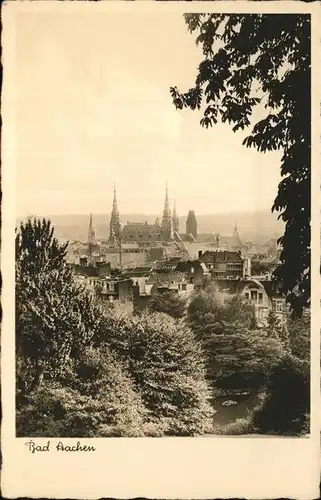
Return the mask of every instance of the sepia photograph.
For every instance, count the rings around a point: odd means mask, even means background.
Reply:
[[[307,14],[236,14],[135,11],[67,15],[57,10],[52,13],[31,11],[16,15],[16,60],[15,107],[16,147],[15,196],[15,283],[16,437],[55,438],[266,436],[308,437],[310,432],[311,84],[311,16]]]
[[[320,210],[318,165],[320,144],[319,35],[320,12],[317,6],[298,2],[241,2],[237,2],[89,1],[24,0],[2,4],[1,183],[1,299],[2,493],[5,498],[111,498],[182,499],[237,498],[259,499],[288,498],[307,500],[318,497],[320,481]]]

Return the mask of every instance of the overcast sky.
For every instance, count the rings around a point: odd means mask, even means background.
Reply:
[[[168,87],[177,85],[184,92],[193,85],[197,66],[202,57],[201,50],[195,46],[194,36],[188,33],[182,15],[178,13],[95,13],[83,15],[61,12],[18,14],[16,20],[17,104],[16,108],[17,152],[17,215],[50,214],[107,213],[111,208],[113,181],[117,187],[119,209],[123,213],[161,213],[163,206],[166,179],[171,201],[175,199],[178,212],[181,216],[193,208],[198,214],[263,209],[271,208],[279,178],[279,153],[271,153],[264,155],[240,145],[245,133],[234,134],[228,125],[219,125],[206,131],[199,124],[200,115],[191,111],[177,111],[172,103]]]

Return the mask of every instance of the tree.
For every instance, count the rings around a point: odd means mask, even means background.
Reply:
[[[134,317],[114,318],[110,316],[104,318],[100,330],[93,339],[97,345],[105,346],[120,359],[124,361],[126,369],[134,382],[136,390],[140,393],[144,404],[148,411],[147,422],[161,426],[166,435],[192,435],[203,434],[211,431],[213,411],[210,405],[212,395],[205,378],[204,356],[201,346],[195,339],[189,328],[182,322],[176,321],[167,315],[158,313]]]
[[[272,271],[277,267],[275,263],[271,262],[267,262],[262,259],[260,260],[255,260],[251,259],[251,271],[252,275],[259,275],[266,274]]]
[[[227,295],[221,292],[215,283],[211,283],[205,288],[195,293],[190,302],[187,309],[187,319],[188,323],[198,338],[202,339],[207,337],[208,333],[212,331],[212,327],[221,322],[236,322],[248,329],[252,329],[256,328],[256,324],[254,308],[249,301],[238,295]]]
[[[298,359],[287,353],[273,369],[267,387],[266,395],[262,403],[254,411],[252,417],[252,422],[258,433],[285,435],[296,435],[309,432],[310,396],[310,376],[309,363]]]
[[[54,236],[54,229],[51,225],[50,220],[33,218],[29,217],[26,222],[21,222],[18,230],[16,230],[15,254],[16,266],[16,271],[22,275],[22,279],[26,275],[35,275],[41,271],[48,272],[54,270],[63,270],[66,266],[65,258],[67,254],[68,243],[60,244]]]
[[[295,320],[288,318],[287,322],[287,326],[290,350],[292,355],[297,358],[301,360],[309,362],[310,360],[310,351],[311,329],[311,324],[310,311],[308,310],[304,312],[301,318]]]
[[[16,351],[17,373],[17,396],[23,398],[29,392],[34,390],[42,381],[44,377],[55,378],[60,372],[64,371],[69,361],[78,355],[81,350],[89,341],[96,326],[97,315],[92,299],[84,289],[75,284],[72,270],[66,262],[66,245],[61,245],[54,237],[54,231],[50,222],[45,220],[29,219],[26,223],[22,223],[16,235]]]
[[[138,436],[143,435],[143,422],[145,411],[140,396],[135,390],[132,381],[120,363],[105,349],[86,348],[62,380],[47,381],[28,395],[28,403],[19,408],[17,414],[17,436],[70,437]]]
[[[278,338],[267,338],[266,333],[257,329],[255,324],[253,306],[245,299],[239,296],[225,296],[215,286],[211,286],[195,295],[188,306],[188,321],[197,338],[201,339],[206,358],[207,378],[215,389],[225,392],[259,389],[266,383],[271,370],[279,361],[283,354],[283,347]]]
[[[269,339],[279,339],[282,343],[287,352],[289,348],[289,339],[288,332],[286,324],[282,324],[278,318],[276,314],[274,309],[270,309],[270,310],[267,316],[267,324],[265,330],[266,334]]]
[[[158,312],[167,314],[175,319],[181,318],[185,315],[186,307],[186,301],[176,293],[166,292],[161,292],[153,295],[149,304],[149,310],[153,312]]]
[[[282,245],[281,264],[274,272],[274,276],[281,282],[294,316],[302,314],[303,308],[310,304],[310,236],[311,124],[311,91],[310,16],[300,14],[246,15],[214,14],[186,14],[185,19],[190,32],[197,34],[196,43],[202,46],[204,60],[200,63],[194,87],[185,93],[180,93],[176,87],[170,89],[174,104],[177,108],[204,109],[201,125],[207,127],[215,125],[219,120],[233,124],[233,132],[250,126],[253,112],[259,105],[266,112],[266,116],[254,125],[250,134],[242,143],[247,147],[254,147],[261,152],[282,150],[281,171],[282,178],[271,211],[277,211],[285,223],[285,232],[278,242]]]

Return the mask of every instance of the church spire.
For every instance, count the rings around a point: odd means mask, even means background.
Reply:
[[[171,213],[170,212],[169,200],[168,193],[168,185],[166,180],[166,189],[165,200],[163,213],[163,217],[170,217]]]
[[[234,227],[233,236],[232,245],[237,248],[241,246],[241,239],[240,239],[238,231],[236,221]]]
[[[115,241],[115,238],[118,242],[120,235],[120,229],[119,214],[117,202],[116,187],[114,183],[113,203],[110,221],[110,232],[109,241],[112,245]]]
[[[119,215],[117,203],[116,186],[114,182],[114,188],[113,203],[112,214]]]
[[[164,241],[168,241],[173,239],[173,232],[172,223],[171,212],[169,204],[168,189],[167,180],[166,183],[166,189],[164,207],[162,221],[161,227],[162,237]]]
[[[176,208],[176,200],[174,200],[173,214],[172,219],[173,230],[174,232],[179,233],[179,219],[177,215]]]
[[[88,238],[88,252],[89,256],[91,256],[94,244],[95,244],[95,231],[93,227],[92,217],[92,213],[90,213],[89,221]]]

